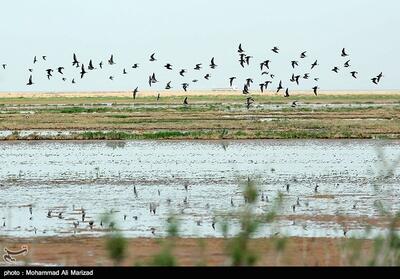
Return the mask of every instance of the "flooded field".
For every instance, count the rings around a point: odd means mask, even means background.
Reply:
[[[157,237],[166,235],[167,219],[172,214],[177,214],[181,236],[189,237],[222,237],[221,225],[225,216],[228,221],[231,235],[238,231],[238,215],[245,204],[242,193],[244,182],[249,178],[257,182],[259,194],[255,212],[261,215],[270,211],[278,194],[284,194],[282,207],[278,211],[277,221],[272,224],[263,224],[257,233],[257,237],[269,236],[277,233],[290,236],[343,236],[344,229],[350,235],[359,235],[369,224],[375,233],[380,230],[382,221],[375,205],[377,201],[384,202],[392,210],[399,210],[400,172],[398,168],[393,171],[393,175],[383,180],[377,178],[383,165],[379,156],[381,151],[389,165],[400,157],[399,141],[349,140],[255,140],[251,141],[36,141],[0,142],[0,236],[23,237],[89,235],[98,236],[108,232],[111,224],[104,219],[104,213],[112,213],[115,226],[127,237]]]

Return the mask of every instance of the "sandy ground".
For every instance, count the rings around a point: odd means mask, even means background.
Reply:
[[[0,92],[0,98],[17,98],[21,97],[30,98],[34,97],[38,98],[43,97],[103,97],[107,96],[124,97],[132,97],[132,91],[116,91],[114,92]],[[140,96],[157,96],[158,92],[164,96],[184,96],[191,95],[189,96],[220,95],[236,95],[241,94],[241,90],[233,91],[235,90],[220,90],[198,91],[190,91],[186,92],[182,91],[166,91],[162,90],[160,91],[140,91]],[[319,95],[357,95],[372,94],[391,95],[400,94],[399,90],[366,91],[337,91],[333,90],[319,91]],[[294,91],[293,93],[297,95],[313,95],[313,91]],[[274,94],[276,91],[267,91],[263,93],[258,91],[256,92],[252,92],[253,95],[259,95]]]
[[[17,260],[22,264],[26,263],[37,264],[78,265],[111,265],[115,264],[109,258],[105,238],[99,238],[71,237],[69,238],[48,238],[26,239],[0,239],[0,248],[6,247],[12,250],[18,250],[23,245],[27,245],[29,251],[27,256],[16,256]],[[270,238],[251,240],[250,246],[258,256],[257,265],[268,266],[284,265],[299,266],[329,266],[348,265],[344,255],[343,245],[347,239],[341,238],[309,238],[294,237],[287,239],[284,250],[280,252],[276,248],[279,242]],[[201,265],[213,266],[230,265],[230,260],[226,253],[226,240],[218,238],[199,239],[191,238],[181,238],[176,240],[174,252],[178,265],[188,266]],[[156,254],[162,250],[158,240],[146,238],[129,239],[127,257],[119,264],[127,266],[141,264],[148,265]],[[362,240],[361,255],[367,255],[372,249],[372,242],[368,240]]]

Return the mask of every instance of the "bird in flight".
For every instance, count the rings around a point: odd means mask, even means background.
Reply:
[[[170,63],[166,63],[168,64],[164,65],[165,68],[169,70],[172,70],[172,65]]]
[[[332,70],[333,71],[337,73],[338,73],[339,69],[339,68],[335,66]]]
[[[35,64],[37,61],[37,57],[35,55],[34,58],[33,63]]]
[[[125,67],[123,70],[123,74],[127,74]]]
[[[261,83],[259,84],[261,93],[265,92],[264,91],[265,83]]]
[[[60,74],[64,74],[63,73],[62,71],[64,70],[64,67],[58,67],[58,69],[57,69]]]
[[[136,87],[133,92],[133,99],[136,99],[136,96],[138,92],[138,87]]]
[[[245,83],[243,90],[242,91],[243,94],[249,94],[248,87]]]
[[[102,60],[99,64],[100,69],[102,69],[103,64]]]
[[[350,72],[352,76],[352,77],[356,79],[357,78],[356,75],[357,74],[359,73],[357,71],[353,71],[351,72]]]
[[[267,90],[268,84],[273,82],[269,81],[265,81],[265,90]]]
[[[312,63],[311,68],[312,70],[315,66],[319,65],[316,59],[314,63]]]
[[[95,68],[93,66],[92,60],[89,61],[88,70],[94,70]]]
[[[140,64],[136,63],[131,67],[134,68],[138,68],[138,65]]]
[[[343,48],[341,54],[342,57],[345,57],[349,55],[345,52],[345,48]]]
[[[165,89],[168,90],[172,88],[170,84],[171,84],[171,81],[169,81],[166,86]]]
[[[301,53],[300,58],[304,58],[307,57],[306,54],[307,51],[305,51]]]
[[[249,65],[250,58],[252,58],[252,56],[246,56],[245,59],[247,65]]]
[[[279,48],[275,46],[275,48],[274,46],[271,50],[276,53],[279,53]]]
[[[84,68],[84,64],[81,65],[81,70],[80,75],[81,73],[81,78],[83,78],[84,74],[86,74],[87,73]]]
[[[149,61],[151,61],[152,62],[157,60],[155,57],[155,53],[154,53],[150,55],[150,57]]]
[[[344,63],[344,67],[349,67],[350,66],[349,62],[351,61],[349,60],[348,60]]]
[[[246,100],[246,105],[247,109],[249,109],[251,105],[254,101],[255,100],[251,97],[247,97]]]
[[[182,83],[182,86],[185,92],[187,91],[187,87],[190,85],[187,83]]]
[[[309,77],[309,73],[305,73],[303,76],[303,79],[308,79]]]
[[[211,62],[209,66],[213,69],[215,69],[217,66],[214,61],[214,56],[211,60]]]
[[[207,74],[203,77],[207,80],[210,80],[208,79],[212,76],[209,74]]]
[[[42,56],[42,59],[46,61],[46,56]]]
[[[383,76],[383,74],[381,71],[379,75],[377,75],[377,81],[380,82],[380,80]]]
[[[29,80],[27,84],[27,85],[31,85],[34,84],[32,80],[32,75],[30,75]]]
[[[374,84],[378,84],[378,79],[379,78],[375,77],[371,79]]]
[[[320,89],[316,86],[315,86],[312,88],[315,95],[317,96],[317,89]]]
[[[201,64],[196,64],[195,68],[193,69],[196,70],[200,70],[201,69],[201,65],[203,64],[199,63]]]
[[[53,69],[48,69],[46,70],[47,74],[47,78],[50,79],[51,76],[52,78],[52,75]]]
[[[3,69],[5,69],[7,65],[8,64],[2,64]]]
[[[295,66],[298,66],[298,61],[291,61],[292,68],[295,68]]]
[[[77,69],[79,66],[79,60],[78,62],[75,52],[73,55],[73,59],[72,66],[76,66]],[[36,56],[35,57],[36,59]]]
[[[186,72],[186,70],[184,69],[180,69],[182,70],[178,73],[183,77]]]
[[[114,65],[115,63],[113,57],[113,53],[108,61],[109,65]]]
[[[278,87],[277,88],[277,92],[276,90],[277,94],[281,89],[283,89],[282,85],[282,81],[280,81]]]
[[[185,97],[184,101],[183,102],[184,105],[188,105],[188,100],[187,102],[188,98],[189,97]]]
[[[235,77],[230,77],[229,79],[230,85],[231,88],[233,85],[234,78],[235,79],[237,78]]]
[[[242,48],[241,44],[239,44],[238,51],[239,53],[243,53],[244,51]]]
[[[286,88],[284,97],[289,97],[290,95],[289,96],[289,92],[288,88]]]
[[[113,76],[109,76],[110,81],[111,80],[114,80],[114,77]]]

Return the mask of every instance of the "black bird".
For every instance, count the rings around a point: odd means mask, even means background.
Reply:
[[[356,79],[357,78],[356,75],[357,74],[359,73],[357,71],[353,71],[351,72],[350,72],[352,76],[352,77]]]
[[[66,78],[64,77],[61,79],[64,81],[66,81]]]
[[[263,94],[264,90],[265,83],[261,83],[259,84],[261,92],[262,92]]]
[[[298,61],[291,61],[292,68],[295,68],[295,66],[298,66]]]
[[[215,69],[217,66],[214,61],[214,56],[211,60],[211,64],[209,66],[213,69]]]
[[[291,107],[296,107],[297,106],[297,102],[299,101],[293,101]]]
[[[311,69],[312,69],[316,66],[319,65],[316,59],[315,62],[311,65]]]
[[[47,217],[50,218],[51,216],[52,210],[48,210]]]
[[[339,68],[335,66],[332,70],[333,71],[337,73],[338,73],[339,69]]]
[[[184,101],[183,102],[184,105],[188,105],[188,100],[187,102],[188,98],[189,97],[185,97]]]
[[[242,57],[239,61],[241,66],[244,68],[245,63],[246,63],[245,59],[242,59]]]
[[[248,87],[245,83],[243,90],[242,91],[243,94],[249,94]]]
[[[249,109],[251,105],[254,101],[255,100],[251,97],[247,97],[246,100],[246,105],[247,109]]]
[[[270,77],[273,79],[275,75],[274,74],[270,74]]]
[[[64,70],[64,67],[58,67],[58,69],[57,69],[60,74],[64,74],[63,73],[62,71]]]
[[[266,71],[264,71],[260,74],[263,75],[268,75],[270,73]]]
[[[267,90],[268,84],[273,82],[271,81],[265,81],[265,90]]]
[[[244,51],[242,48],[241,44],[239,44],[238,51],[239,53],[243,53]]]
[[[342,57],[345,57],[349,55],[345,52],[345,48],[343,48],[341,54]]]
[[[127,74],[125,67],[123,70],[123,74]]]
[[[274,46],[271,50],[276,53],[278,53],[279,49],[279,48],[275,46],[275,48]]]
[[[195,68],[193,69],[196,70],[200,70],[201,69],[201,65],[203,64],[199,63],[201,64],[196,64]]]
[[[170,84],[171,84],[171,81],[169,81],[166,86],[165,89],[168,90],[172,88]]]
[[[317,193],[318,191],[318,189],[319,185],[317,184],[314,189],[314,192]]]
[[[115,63],[113,57],[113,53],[108,61],[109,65],[114,65]]]
[[[89,220],[89,225],[90,229],[93,229],[94,222],[92,219],[90,222]]]
[[[89,61],[88,70],[93,70],[96,68],[93,67],[92,60]]]
[[[317,96],[317,89],[320,89],[316,86],[315,86],[312,88],[315,95]]]
[[[207,74],[203,77],[207,80],[210,80],[208,79],[212,76],[209,74]]]
[[[136,87],[133,91],[133,99],[136,99],[136,96],[138,92],[138,87]],[[136,188],[134,188],[134,192],[137,197]]]
[[[29,80],[27,84],[27,85],[31,85],[35,83],[32,82],[32,75],[30,75]]]
[[[53,69],[46,69],[48,79],[50,79],[50,78],[52,75]]]
[[[151,77],[152,83],[154,83],[158,82],[158,81],[155,76],[155,75],[154,71]]]
[[[81,70],[80,75],[81,73],[81,78],[83,78],[84,74],[86,74],[87,73],[84,68],[84,64],[81,65]]]
[[[185,71],[187,70],[183,69],[182,70],[181,69],[179,73],[181,76],[185,76],[183,75],[187,72]]]
[[[269,68],[269,66],[270,60],[266,60],[261,63],[260,64],[261,72],[263,70],[263,66],[265,66],[268,70]]]
[[[288,88],[286,88],[284,97],[289,97],[290,95],[289,96],[289,92]]]
[[[190,85],[187,83],[182,83],[182,86],[185,92],[187,91],[187,87]]]
[[[37,61],[37,57],[35,55],[34,58],[33,63],[35,64]]]
[[[377,77],[377,81],[380,82],[380,80],[383,76],[383,74],[381,71],[380,73]]]
[[[295,76],[295,80],[297,85],[299,85],[299,81],[300,75],[296,75],[298,76]]]
[[[166,63],[168,64],[164,65],[165,68],[169,70],[172,70],[172,65],[170,63]]]
[[[133,69],[140,67],[138,65],[140,64],[136,63],[131,67],[133,68],[135,68]]]
[[[282,81],[280,81],[278,86],[277,89],[277,93],[282,89],[283,89],[282,85]]]
[[[151,54],[149,61],[155,61],[158,60],[154,57],[155,55],[155,53]]]
[[[62,212],[59,212],[58,217],[60,219],[62,219]]]
[[[77,59],[75,52],[73,55],[73,59],[72,66],[76,66],[76,68],[78,68],[80,63]]]
[[[350,66],[349,62],[351,61],[349,60],[348,60],[344,63],[344,67],[349,67]]]
[[[103,62],[102,61],[99,63],[99,67],[102,69]]]
[[[113,76],[109,76],[110,81],[111,80],[114,80],[114,77]]]
[[[253,83],[253,79],[251,78],[247,78],[246,81],[247,86],[250,87],[250,84]]]
[[[3,69],[5,69],[7,65],[8,64],[2,64]]]
[[[134,187],[134,194],[137,199],[138,195],[135,185]]]
[[[318,78],[314,78],[315,81],[318,81],[320,79]]]
[[[303,79],[308,79],[309,77],[309,73],[305,73],[303,77]]]
[[[29,68],[28,70],[29,72],[33,72],[33,69]]]
[[[73,79],[72,78],[72,83],[75,84],[75,80]]]
[[[252,56],[246,56],[245,58],[247,66],[248,65],[249,65],[250,58],[252,58]]]
[[[29,205],[29,210],[31,216],[33,211],[32,205]]]
[[[160,93],[158,93],[157,97],[157,101],[159,101],[160,97]]]
[[[307,57],[306,54],[307,51],[305,51],[301,53],[300,58],[304,58]]]
[[[233,85],[233,80],[237,78],[235,77],[230,77],[229,79],[230,83],[230,87],[234,86]]]
[[[374,84],[378,84],[378,79],[379,78],[375,77],[371,79]]]
[[[292,76],[290,80],[291,82],[295,82],[295,80],[296,82],[295,77],[293,73]]]
[[[42,59],[46,61],[46,56],[42,56]]]

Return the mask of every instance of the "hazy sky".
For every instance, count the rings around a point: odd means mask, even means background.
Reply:
[[[147,78],[154,71],[160,82],[153,87],[161,90],[170,79],[175,89],[181,88],[179,84],[196,79],[201,80],[196,84],[190,84],[189,89],[203,89],[229,86],[228,77],[237,76],[236,86],[242,87],[245,78],[254,77],[254,88],[267,77],[260,74],[259,61],[271,59],[271,73],[275,73],[274,88],[279,79],[283,80],[284,86],[293,89],[309,89],[317,83],[321,89],[400,89],[400,72],[397,65],[400,61],[400,38],[398,30],[400,23],[400,2],[396,0],[339,0],[331,1],[309,0],[299,1],[281,0],[277,1],[255,0],[240,1],[226,0],[158,0],[146,1],[124,0],[34,0],[2,0],[0,23],[0,64],[7,63],[6,71],[0,68],[0,91],[22,91],[128,90],[138,86],[143,90],[148,89]],[[90,71],[81,81],[78,70],[71,65],[73,51],[77,54],[79,60],[86,66],[90,58],[97,64],[101,60],[106,64],[103,70]],[[320,65],[311,72],[311,76],[320,78],[319,82],[302,80],[299,87],[288,81],[292,73],[303,74],[310,71],[310,65],[317,58]],[[239,42],[252,58],[249,67],[243,69],[239,66],[237,49]],[[52,80],[47,80],[45,69],[64,66],[67,81],[63,82],[56,71]],[[343,46],[348,50],[351,68],[342,68],[346,59],[339,55]],[[378,86],[371,83],[370,79],[383,70],[384,77]],[[34,85],[29,87],[25,85],[29,77],[28,68],[33,68]],[[207,67],[197,73],[192,69],[197,62]],[[110,66],[105,62],[113,52],[116,65]],[[213,55],[218,67],[213,71],[208,66]],[[185,78],[180,77],[177,71],[182,68],[190,70]],[[290,60],[298,60],[300,66],[292,71]],[[175,67],[173,72],[166,70],[163,65],[169,62]],[[156,52],[157,62],[149,62],[149,54]],[[350,74],[351,69],[359,72],[359,77],[356,81]],[[306,49],[309,56],[303,60],[299,58],[300,53]],[[274,54],[270,49],[274,46],[280,47],[280,54]],[[333,65],[340,68],[339,75],[332,72]],[[208,82],[202,77],[209,72],[212,77]],[[141,68],[131,69],[132,63],[139,63]],[[33,66],[33,58],[36,54],[40,61]],[[47,55],[47,61],[40,60],[42,55]],[[111,74],[115,77],[114,81],[107,79]],[[122,76],[123,67],[129,72]],[[71,84],[73,76],[78,83]]]

